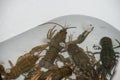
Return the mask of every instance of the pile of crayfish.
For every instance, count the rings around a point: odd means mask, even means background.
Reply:
[[[72,34],[68,36],[68,41],[66,40],[67,38],[67,31],[68,29],[77,28],[75,27],[67,27],[54,22],[49,22],[41,25],[50,24],[54,24],[53,28],[49,29],[47,35],[47,39],[49,39],[49,41],[41,45],[36,46],[33,48],[27,53],[26,53],[18,58],[15,65],[10,60],[8,61],[11,67],[9,71],[10,72],[7,72],[2,64],[0,64],[0,80],[11,80],[16,79],[21,75],[25,76],[24,77],[24,80],[111,80],[113,77],[115,73],[116,66],[118,62],[119,54],[119,52],[116,52],[113,50],[120,47],[120,43],[117,39],[116,41],[117,41],[119,45],[115,47],[113,47],[112,41],[110,37],[105,36],[100,39],[100,46],[93,45],[93,47],[95,50],[99,50],[101,52],[93,52],[88,50],[88,47],[86,47],[87,49],[85,50],[79,46],[77,45],[83,43],[84,43],[87,37],[94,29],[94,28],[91,23],[89,26],[91,26],[91,30],[86,30],[82,33],[74,40],[72,38],[73,35]],[[57,32],[56,26],[60,26],[62,28],[61,30]],[[100,60],[97,60],[95,56],[96,54],[100,54],[99,55]],[[46,51],[45,55],[41,55],[41,54],[45,49]],[[66,52],[68,53],[68,56],[66,57],[63,55],[67,53]],[[61,62],[62,64],[61,66],[57,63]],[[45,70],[42,69],[44,68]]]

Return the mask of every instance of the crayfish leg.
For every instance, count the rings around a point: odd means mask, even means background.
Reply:
[[[47,39],[51,40],[54,34],[57,30],[55,28],[55,30],[53,29],[57,26],[56,25],[51,29],[49,29],[47,35]]]

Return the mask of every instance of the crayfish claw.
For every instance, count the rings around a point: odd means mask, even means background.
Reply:
[[[94,27],[92,27],[90,31],[90,32],[93,31]]]

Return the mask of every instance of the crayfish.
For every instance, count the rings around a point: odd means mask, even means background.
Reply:
[[[64,29],[62,29],[58,32],[57,32],[53,38],[52,37],[49,43],[49,48],[46,53],[46,55],[41,59],[43,60],[40,60],[38,68],[43,67],[48,68],[46,69],[50,69],[50,68],[55,66],[53,64],[55,60],[58,55],[58,53],[62,50],[64,46],[61,46],[61,43],[65,43],[66,36],[67,32],[66,33],[67,29],[71,28],[75,28],[73,27],[65,28],[61,25],[53,22],[49,22],[44,24],[55,24],[60,26]],[[54,28],[54,26],[52,30],[49,30],[50,34],[54,35],[52,34],[54,34],[56,30],[55,29],[52,33],[52,31]]]
[[[100,41],[100,43],[101,47],[96,48],[99,49],[101,49],[100,54],[100,60],[102,64],[99,63],[99,67],[98,65],[97,70],[98,71],[100,75],[104,77],[104,80],[106,80],[106,76],[109,75],[110,77],[111,80],[113,75],[114,75],[115,71],[114,72],[115,69],[114,68],[116,67],[118,60],[116,59],[120,56],[118,56],[118,52],[115,52],[114,49],[119,47],[113,47],[112,41],[111,38],[107,37],[103,37]],[[98,47],[94,45],[94,48]],[[113,73],[111,73],[112,71],[113,69]],[[116,40],[117,42],[119,41],[117,40]]]

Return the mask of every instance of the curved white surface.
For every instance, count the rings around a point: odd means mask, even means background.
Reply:
[[[88,50],[94,52],[101,52],[98,50],[94,50],[92,46],[95,45],[93,44],[99,45],[99,42],[102,37],[107,36],[111,38],[112,40],[113,46],[117,46],[119,44],[114,40],[116,39],[120,41],[120,32],[107,23],[103,21],[96,18],[91,17],[87,16],[79,15],[71,15],[67,16],[64,16],[53,19],[52,22],[56,22],[62,25],[67,24],[70,26],[74,26],[77,28],[67,30],[67,36],[71,34],[73,34],[73,40],[77,38],[85,29],[90,30],[93,25],[94,28],[92,32],[91,32],[82,44],[80,44],[80,48],[81,46],[86,52],[86,46],[88,46]],[[0,45],[0,61],[3,61],[4,65],[5,68],[9,68],[8,60],[10,60],[14,63],[12,64],[16,64],[16,59],[17,61],[18,57],[28,52],[34,47],[38,45],[42,44],[46,42],[46,36],[48,29],[52,27],[54,25],[52,24],[47,24],[45,25],[40,25],[15,37],[6,41],[2,42]],[[115,52],[119,52],[120,50],[120,48],[116,49],[115,48]],[[20,77],[15,80],[20,80],[24,77]],[[64,53],[63,52],[64,56],[65,57],[69,56],[68,55]],[[59,27],[54,28],[58,30],[61,28]],[[96,56],[97,60],[99,60],[99,56]],[[44,54],[47,52],[43,52],[40,54]],[[68,40],[68,36],[66,40],[67,42]],[[92,24],[92,26],[89,25]]]

